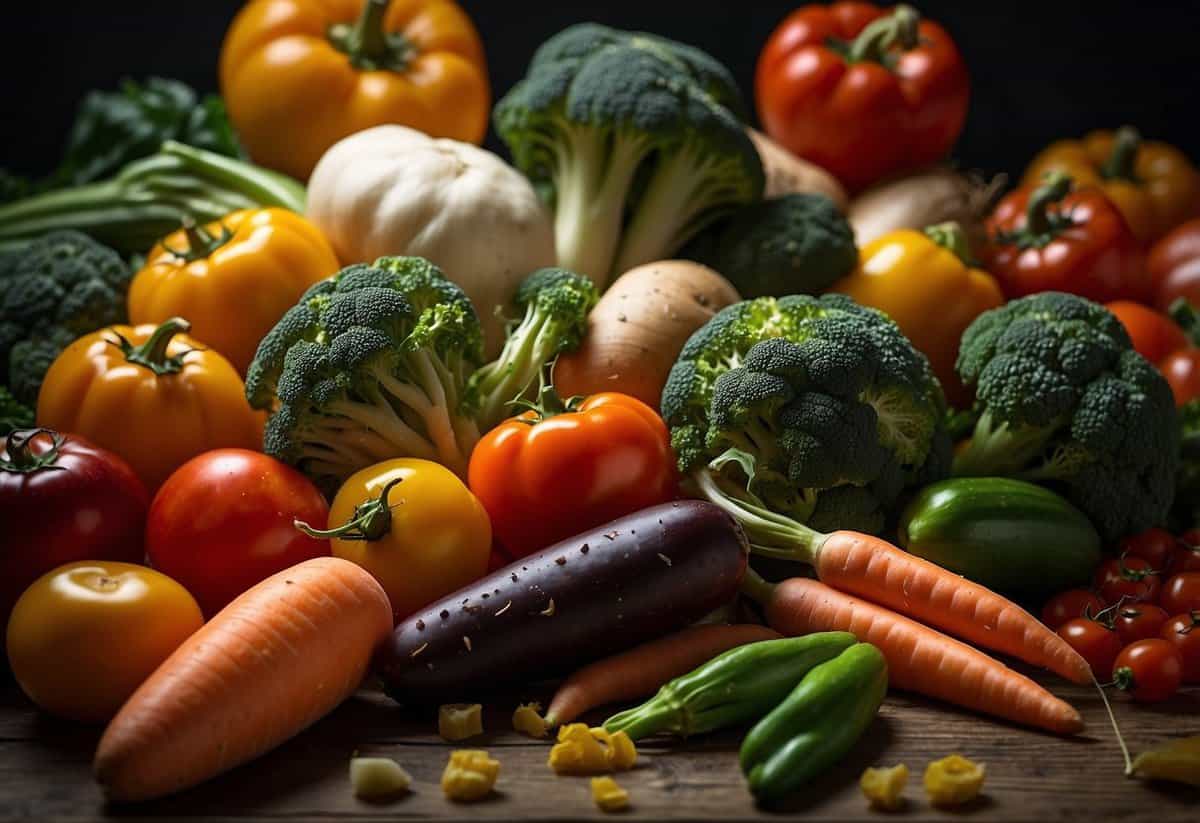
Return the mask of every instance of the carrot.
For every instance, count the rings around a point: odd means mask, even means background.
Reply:
[[[626,651],[597,661],[578,670],[560,685],[551,702],[546,715],[547,726],[555,726],[571,722],[588,710],[605,704],[636,699],[653,694],[665,683],[690,671],[721,653],[735,647],[750,643],[778,638],[780,634],[769,628],[754,624],[722,625],[711,624],[693,626],[671,635],[642,644]]]
[[[180,646],[130,698],[104,732],[95,757],[93,770],[111,800],[125,802],[154,798],[190,787],[266,752],[315,722],[355,691],[363,679],[376,645],[392,630],[392,611],[383,588],[361,567],[336,557],[311,559],[268,578],[237,598]]]
[[[1078,733],[1084,725],[1078,711],[1037,684],[972,647],[875,604],[852,597],[815,580],[795,577],[772,587],[760,579],[747,579],[746,591],[764,605],[769,625],[787,635],[798,635],[823,631],[850,631],[861,641],[875,645],[887,659],[890,684],[903,690],[912,691],[984,713],[1062,734]]]

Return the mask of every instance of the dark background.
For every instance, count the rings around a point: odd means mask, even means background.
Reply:
[[[971,71],[973,93],[969,121],[954,156],[967,168],[1018,173],[1034,152],[1051,139],[1130,121],[1148,136],[1171,140],[1200,160],[1200,38],[1200,0],[1108,2],[969,0],[919,0],[916,7],[948,28],[957,40]],[[3,107],[0,165],[25,174],[40,174],[55,165],[77,100],[91,87],[112,88],[124,76],[140,78],[150,74],[178,77],[203,90],[216,90],[216,62],[222,36],[242,0],[162,0],[152,3],[123,0],[36,1],[6,4],[0,24],[0,97]],[[484,39],[495,95],[502,94],[523,72],[529,56],[542,40],[570,23],[590,19],[625,28],[650,30],[701,46],[732,68],[749,97],[757,53],[773,28],[798,2],[739,0],[555,2],[548,0],[463,0]]]

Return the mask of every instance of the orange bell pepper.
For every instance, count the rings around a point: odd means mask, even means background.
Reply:
[[[81,337],[63,351],[48,370],[40,391],[36,417],[39,426],[77,434],[127,460],[152,494],[175,469],[197,454],[219,447],[262,448],[262,418],[247,403],[241,378],[225,358],[185,335],[190,325],[182,318],[172,318],[159,326],[113,326]]]
[[[1126,126],[1114,131],[1093,131],[1081,140],[1062,140],[1051,144],[1036,156],[1024,173],[1022,186],[1035,187],[1044,179],[1047,172],[1056,171],[1073,178],[1079,187],[1098,187],[1117,207],[1140,242],[1150,243],[1191,217],[1200,214],[1200,174],[1183,152],[1173,146],[1158,141],[1144,141],[1134,128]]]
[[[252,0],[237,15],[226,35],[219,63],[220,85],[231,121],[255,162],[305,181],[323,153],[340,139],[371,127],[396,122],[436,136],[477,143],[485,136],[489,117],[490,91],[481,39],[466,13],[453,0],[350,0]]]
[[[165,238],[149,252],[145,264],[132,281],[127,300],[130,324],[161,323],[176,315],[190,318],[192,336],[223,354],[243,376],[262,338],[311,285],[337,272],[339,263],[325,236],[305,218],[283,209],[241,210],[203,228],[192,224]]]
[[[954,370],[961,334],[979,314],[1002,304],[1004,300],[1000,287],[992,275],[971,265],[965,233],[956,223],[946,223],[920,231],[902,229],[887,233],[861,249],[859,266],[829,290],[848,295],[861,304],[879,309],[891,317],[915,346],[927,356],[951,403],[962,406],[971,400]]]

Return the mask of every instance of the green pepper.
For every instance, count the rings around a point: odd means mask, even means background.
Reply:
[[[835,658],[856,643],[855,635],[845,632],[823,632],[800,637],[757,642],[729,650],[693,671],[665,684],[654,697],[639,706],[617,714],[607,720],[603,727],[610,732],[625,731],[634,741],[663,731],[684,737],[758,719],[777,705],[813,667]]]
[[[848,752],[876,715],[887,689],[887,666],[883,655],[872,644],[858,643],[808,672],[787,698],[755,725],[744,739],[740,753],[741,768],[748,780],[750,789],[759,801],[769,803],[785,796],[833,764]]]

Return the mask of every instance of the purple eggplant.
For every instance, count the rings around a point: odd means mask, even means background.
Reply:
[[[400,623],[376,654],[376,668],[389,695],[400,703],[427,703],[482,696],[499,684],[529,681],[571,670],[579,665],[681,628],[733,600],[746,570],[748,543],[740,527],[720,509],[706,502],[688,500],[658,505],[619,519],[528,556],[427,607]]]

